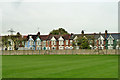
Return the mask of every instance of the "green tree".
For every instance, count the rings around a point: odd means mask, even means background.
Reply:
[[[2,36],[2,47],[4,47],[8,48],[8,47],[10,43],[8,40],[8,37],[4,36],[3,38]]]
[[[81,50],[82,49],[90,49],[90,48],[89,44],[88,39],[87,39],[84,37],[78,37],[77,42],[77,43]]]
[[[57,35],[62,35],[69,34],[65,29],[61,28],[60,28],[56,30],[52,30],[50,33],[50,34]]]

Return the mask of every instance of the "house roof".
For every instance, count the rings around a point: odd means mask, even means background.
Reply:
[[[48,35],[41,35],[38,37],[42,40],[47,40],[48,39]]]
[[[56,38],[54,39],[58,40],[60,37],[61,35],[63,39],[66,40],[70,40],[75,38],[75,36],[79,36],[77,37],[82,36],[82,34],[74,34],[60,35],[54,35],[50,34],[48,35],[39,35],[39,36],[37,35],[33,35],[24,36],[26,39],[26,36],[28,41],[29,37],[30,36],[32,36],[33,40],[36,40],[38,36],[41,40],[51,40],[53,36],[54,37]],[[105,33],[100,33],[102,34],[96,33],[92,33],[94,34],[84,34],[84,36],[88,37],[87,38],[91,36],[92,36],[96,39],[98,39],[100,36],[101,34],[102,36],[105,40]],[[109,37],[110,34],[114,39],[120,39],[120,33],[108,33],[106,39]]]
[[[102,34],[97,33],[93,34],[95,33],[91,34],[84,34],[84,36],[88,37],[89,36],[94,35],[94,38],[97,39],[100,37],[101,34],[104,39],[105,37],[105,33],[100,33]],[[106,38],[110,37],[108,36],[110,35],[115,39],[120,39],[120,33],[108,33]],[[72,38],[73,39],[76,37],[74,36],[79,36],[77,37],[82,36],[82,34],[74,34]]]
[[[56,41],[57,40],[61,37],[60,36],[62,36],[63,39],[65,40],[69,40],[71,36],[72,35],[66,34],[68,35],[55,35],[50,34],[48,37],[48,40],[51,40],[53,36],[54,38],[55,36]]]

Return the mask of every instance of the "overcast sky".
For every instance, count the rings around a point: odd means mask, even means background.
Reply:
[[[17,32],[19,31],[20,33],[25,34],[37,33],[39,31],[42,33],[40,34],[48,34],[51,30],[59,28],[64,28],[70,33],[79,33],[82,31],[80,30],[85,30],[86,33],[103,32],[107,29],[110,32],[118,32],[118,0],[68,0],[38,0],[14,0],[1,0],[0,5],[0,18],[1,16],[0,22],[0,24],[2,20],[2,26],[2,34],[8,34],[7,29],[8,31],[11,27],[12,28]],[[39,30],[38,29],[39,26]]]

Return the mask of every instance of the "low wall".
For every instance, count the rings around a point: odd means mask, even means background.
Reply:
[[[2,54],[0,55],[38,55],[43,54],[41,55],[50,54],[119,54],[120,51],[115,49],[111,50],[92,50],[84,49],[81,49],[77,50],[21,50],[7,51],[2,51]]]

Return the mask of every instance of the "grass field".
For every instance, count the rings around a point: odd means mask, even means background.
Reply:
[[[28,56],[2,56],[2,77],[5,78],[117,78],[118,76],[118,56],[104,55],[69,55],[30,55]]]

